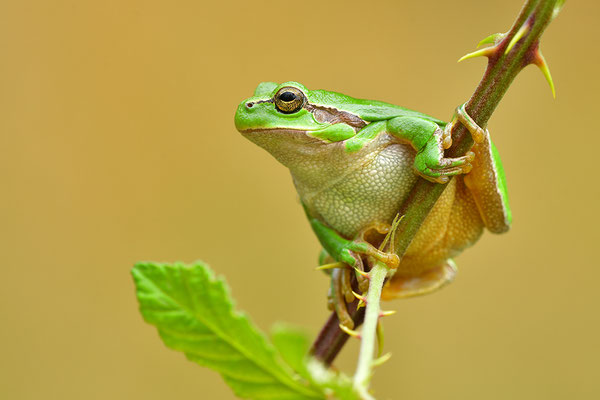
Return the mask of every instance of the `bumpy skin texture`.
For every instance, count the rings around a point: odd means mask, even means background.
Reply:
[[[291,169],[297,190],[310,215],[332,227],[344,237],[353,238],[362,230],[371,225],[379,223],[390,224],[417,178],[412,168],[415,152],[410,145],[397,142],[393,136],[385,134],[379,136],[359,153],[351,155],[339,150],[327,154],[321,162],[314,160],[304,162],[302,166],[312,171],[321,170],[324,162],[340,173],[325,185],[320,180],[311,179],[312,173],[295,173],[296,169]],[[403,258],[395,276],[384,290],[384,298],[403,297],[420,294],[434,283],[436,289],[453,278],[455,269],[448,266],[447,260],[475,242],[481,234],[484,225],[471,194],[464,184],[461,176],[450,182],[423,225]],[[416,278],[434,269],[440,270],[433,281],[416,282]],[[410,282],[412,287],[404,287],[405,282]]]
[[[297,173],[292,170],[295,185],[302,201],[311,214],[335,229],[345,238],[353,238],[364,228],[373,223],[388,223],[393,219],[406,195],[418,177],[413,173],[414,151],[409,146],[398,143],[391,135],[380,135],[359,152],[354,154],[349,154],[340,146],[322,155],[324,159],[305,161],[303,167],[310,170],[310,173]],[[323,163],[327,163],[331,171],[337,171],[337,175],[324,184],[312,178],[322,167]]]
[[[344,239],[355,239],[362,232],[375,224],[390,224],[418,177],[414,170],[416,156],[433,149],[442,153],[425,161],[438,163],[444,155],[438,136],[445,123],[423,114],[385,103],[354,99],[337,93],[309,90],[293,81],[284,84],[264,83],[257,88],[255,96],[241,103],[236,114],[236,127],[250,140],[269,151],[277,160],[289,168],[299,195],[312,225],[319,224],[332,229]],[[511,222],[501,164],[487,135],[485,141],[473,148],[476,155],[472,172],[461,176],[460,164],[451,175],[459,175],[449,183],[409,247],[394,276],[384,289],[384,298],[403,297],[427,293],[437,289],[453,279],[456,268],[450,259],[478,240],[486,224],[495,232],[505,231]],[[279,109],[281,101],[278,96],[289,87],[302,98],[299,109],[283,114]],[[326,247],[322,232],[316,229],[317,234]]]

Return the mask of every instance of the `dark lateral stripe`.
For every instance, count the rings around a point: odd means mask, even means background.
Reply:
[[[273,99],[271,97],[271,99],[255,101],[246,103],[246,106],[250,108],[257,104],[266,103],[273,103]]]
[[[358,116],[349,112],[339,110],[333,107],[319,106],[306,102],[303,108],[312,113],[317,121],[321,123],[328,123],[333,124],[340,123],[344,123],[352,127],[357,132],[366,126],[367,122],[362,119]],[[274,103],[274,98],[265,100],[261,100],[248,103],[250,106],[263,103]]]
[[[352,127],[357,131],[365,127],[368,124],[358,116],[349,112],[339,110],[333,107],[318,106],[313,104],[308,103],[303,107],[314,115],[316,120],[321,123],[329,123],[333,124],[340,123],[344,123]]]

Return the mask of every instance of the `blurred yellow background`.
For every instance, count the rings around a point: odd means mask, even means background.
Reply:
[[[238,303],[264,330],[280,319],[305,327],[313,337],[329,313],[325,310],[326,277],[314,270],[319,246],[304,217],[287,171],[265,152],[241,137],[232,124],[235,108],[262,81],[296,80],[313,89],[321,88],[399,104],[445,119],[472,93],[486,66],[483,59],[456,64],[483,37],[509,28],[523,1],[253,1],[174,1],[13,1],[0,4],[0,183],[0,243],[2,270],[0,297],[0,397],[6,399],[230,399],[234,397],[217,373],[198,367],[162,345],[155,329],[141,320],[129,271],[135,261],[206,261],[229,282]],[[485,235],[478,245],[456,259],[460,270],[456,282],[435,295],[385,304],[400,313],[385,321],[386,347],[395,357],[377,371],[373,385],[379,399],[599,399],[600,326],[598,176],[599,2],[571,0],[545,33],[542,47],[556,82],[558,98],[554,101],[541,73],[531,66],[517,78],[488,125],[504,159],[514,217],[513,231],[503,236]],[[357,350],[356,342],[345,349],[336,366],[352,374]]]

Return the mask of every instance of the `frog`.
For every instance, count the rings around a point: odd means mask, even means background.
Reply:
[[[476,243],[485,229],[493,233],[505,233],[510,227],[512,220],[504,171],[498,151],[490,138],[489,131],[480,127],[467,113],[464,104],[456,108],[453,118],[447,122],[413,110],[381,101],[358,99],[337,92],[322,90],[310,90],[300,83],[289,81],[284,83],[264,82],[259,84],[252,95],[239,104],[234,119],[237,130],[247,139],[266,150],[288,169],[309,222],[323,249],[319,258],[320,265],[333,266],[329,271],[331,278],[328,305],[336,312],[341,325],[352,328],[353,323],[347,308],[359,291],[365,291],[368,287],[365,271],[373,260],[381,261],[395,270],[383,288],[382,299],[406,298],[434,292],[453,281],[458,269],[453,259],[464,250]],[[421,178],[446,186],[401,259],[394,253],[381,250],[377,245],[390,230],[400,208],[417,180]],[[455,124],[464,124],[475,142],[469,153],[459,157],[445,157],[444,153],[452,144],[451,130]]]

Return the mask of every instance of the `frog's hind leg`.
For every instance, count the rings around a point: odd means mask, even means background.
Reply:
[[[351,303],[354,299],[353,291],[352,291],[350,274],[351,270],[348,268],[337,268],[332,271],[329,299],[330,309],[335,311],[341,324],[349,329],[354,329],[354,323],[348,311],[347,304]]]
[[[382,300],[388,300],[396,298],[404,298],[417,296],[427,294],[438,290],[453,281],[458,269],[452,259],[448,259],[439,266],[432,268],[417,276],[411,275],[406,276],[398,273],[389,280],[384,287],[382,295]]]
[[[445,130],[446,136],[450,133],[453,125],[461,122],[470,132],[475,143],[472,149],[475,157],[471,162],[472,170],[464,176],[464,182],[471,193],[486,227],[493,233],[503,233],[509,229],[512,217],[508,199],[505,177],[502,164],[497,150],[490,139],[488,130],[481,127],[467,114],[464,103],[456,109],[455,117]],[[451,141],[448,136],[447,140],[450,145]]]
[[[510,227],[512,217],[508,199],[508,195],[503,167],[498,152],[495,147],[486,131],[482,142],[474,144],[472,151],[476,154],[472,163],[473,168],[468,174],[463,177],[464,183],[472,195],[486,228],[493,233],[502,233],[507,231]]]

